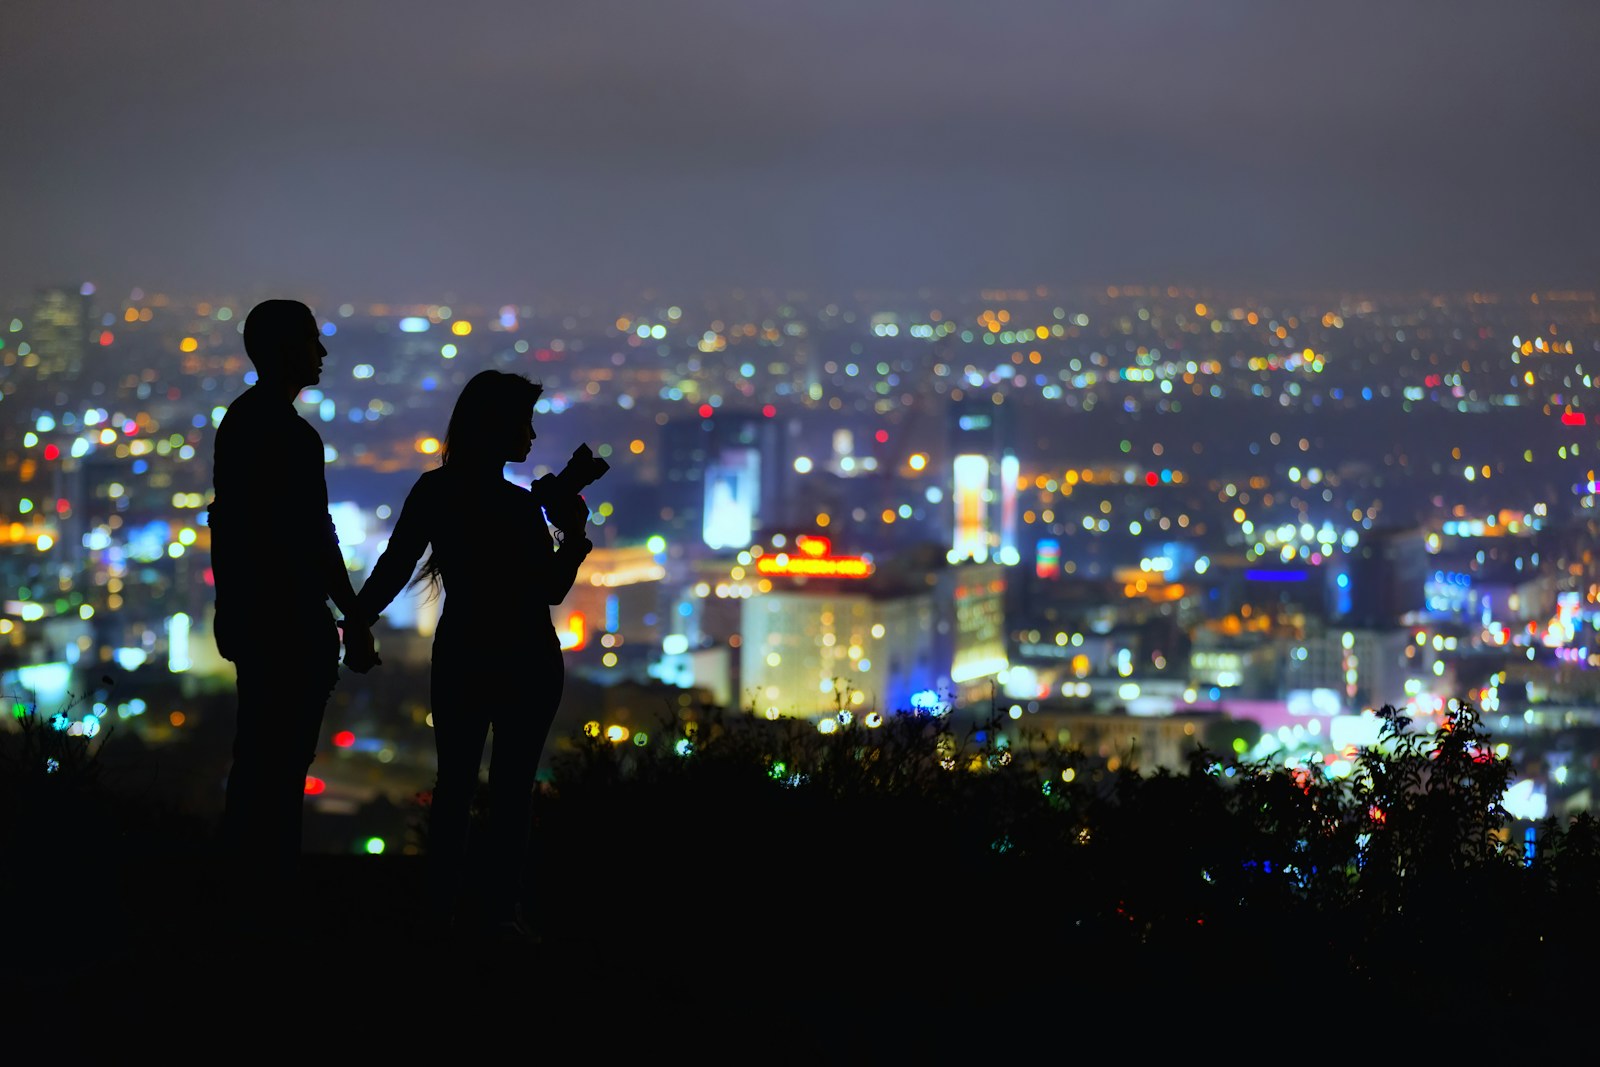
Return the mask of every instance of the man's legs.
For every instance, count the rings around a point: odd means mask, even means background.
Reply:
[[[224,845],[234,862],[237,876],[263,890],[286,883],[297,867],[301,847],[303,799],[306,776],[316,750],[327,700],[337,679],[338,636],[330,617],[312,621],[296,635],[301,639],[268,655],[242,657],[237,664],[238,707],[232,765],[228,778],[222,831]]]

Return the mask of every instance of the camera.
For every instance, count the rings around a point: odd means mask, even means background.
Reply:
[[[548,475],[538,480],[537,485],[541,486],[540,497],[544,500],[566,496],[576,496],[609,470],[609,465],[605,460],[595,457],[587,444],[580,444],[562,470],[554,475]]]

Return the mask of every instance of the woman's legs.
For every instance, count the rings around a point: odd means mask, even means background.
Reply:
[[[564,670],[559,650],[534,654],[532,669],[518,688],[497,693],[492,715],[494,734],[490,770],[491,807],[490,828],[493,848],[487,904],[491,921],[513,919],[520,896],[527,854],[532,795],[541,754],[561,698],[564,682]]]
[[[467,855],[472,803],[478,787],[479,772],[490,723],[491,707],[480,695],[474,695],[467,671],[454,670],[449,662],[435,657],[430,686],[438,771],[430,810],[428,837],[429,881],[434,905],[446,916],[453,914],[458,903]]]

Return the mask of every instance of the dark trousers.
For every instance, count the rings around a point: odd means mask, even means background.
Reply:
[[[240,865],[260,871],[264,876],[283,876],[294,872],[301,849],[303,803],[307,774],[316,753],[326,704],[338,677],[339,636],[330,613],[324,611],[283,632],[264,636],[236,661],[238,702],[232,765],[227,780],[222,836],[225,848]]]
[[[524,649],[514,670],[502,662],[487,662],[482,647],[458,651],[435,644],[430,690],[438,769],[431,805],[428,835],[430,879],[437,907],[448,913],[457,907],[467,859],[472,802],[477,791],[484,748],[492,728],[493,740],[489,771],[488,874],[483,903],[490,922],[510,918],[521,893],[528,840],[531,800],[542,749],[560,701],[564,683],[564,670],[559,647]]]

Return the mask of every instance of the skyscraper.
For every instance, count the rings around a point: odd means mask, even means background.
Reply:
[[[30,331],[33,350],[38,356],[36,372],[39,379],[74,378],[81,372],[89,342],[89,332],[93,324],[90,303],[95,288],[86,282],[81,286],[59,286],[40,289],[36,295]]]
[[[1017,546],[1017,487],[1020,465],[1013,447],[1011,422],[1003,406],[985,399],[952,402],[947,429],[951,477],[950,561],[994,561],[1013,566],[1021,559]]]
[[[790,422],[758,413],[706,409],[704,414],[671,420],[662,427],[663,501],[672,505],[674,516],[671,526],[681,533],[698,535],[709,548],[722,549],[746,547],[759,529],[780,527],[793,521],[788,496],[792,450],[788,443],[796,428]]]

